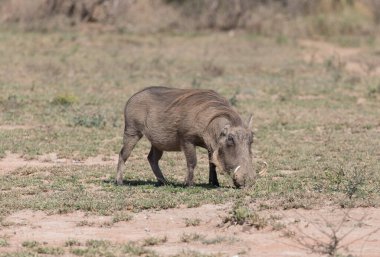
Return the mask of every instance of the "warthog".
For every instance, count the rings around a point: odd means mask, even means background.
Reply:
[[[125,124],[123,146],[120,152],[117,170],[116,181],[119,185],[123,184],[123,172],[125,163],[137,142],[145,135],[151,143],[151,149],[147,158],[159,184],[166,184],[167,182],[160,169],[159,163],[164,151],[183,151],[185,155],[187,164],[187,175],[184,183],[189,186],[193,186],[193,173],[197,162],[196,153],[196,146],[202,147],[208,150],[209,163],[209,183],[215,186],[219,186],[215,167],[230,174],[236,187],[246,186],[248,181],[253,181],[255,174],[252,164],[252,154],[251,149],[253,134],[250,128],[252,124],[252,117],[246,125],[237,113],[232,109],[227,100],[211,90],[189,89],[179,89],[163,87],[149,87],[133,95],[127,102],[124,110]]]

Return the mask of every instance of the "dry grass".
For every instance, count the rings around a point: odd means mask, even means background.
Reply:
[[[97,155],[116,156],[121,147],[123,123],[122,113],[125,102],[136,91],[151,85],[165,85],[179,87],[194,87],[214,89],[231,101],[244,118],[254,113],[254,128],[256,136],[253,148],[255,158],[265,161],[268,165],[267,176],[259,178],[254,187],[246,190],[235,190],[227,176],[220,175],[221,189],[212,189],[207,186],[208,161],[206,151],[198,149],[199,160],[195,175],[197,185],[193,188],[183,188],[182,183],[186,169],[183,153],[165,153],[161,162],[163,171],[172,185],[156,188],[154,176],[146,159],[150,144],[144,139],[140,142],[131,155],[125,176],[125,186],[117,187],[113,183],[116,165],[74,166],[38,168],[23,167],[9,174],[1,174],[1,216],[26,208],[62,213],[78,210],[111,215],[128,210],[172,208],[182,205],[190,207],[208,203],[224,203],[246,198],[264,208],[311,208],[329,202],[338,206],[378,206],[380,197],[379,154],[379,76],[350,72],[344,67],[347,61],[368,61],[378,50],[376,37],[373,44],[366,43],[365,36],[361,37],[361,52],[349,59],[342,57],[338,66],[329,56],[319,62],[305,61],[303,53],[314,50],[304,48],[295,40],[284,41],[247,32],[223,33],[197,33],[141,35],[124,33],[87,31],[25,32],[10,28],[2,30],[0,38],[0,124],[9,126],[16,125],[30,126],[29,129],[0,130],[0,157],[9,152],[18,153],[27,158],[36,158],[40,155],[55,152],[60,157],[78,160]]]

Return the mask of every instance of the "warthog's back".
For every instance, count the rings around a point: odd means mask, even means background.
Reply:
[[[181,140],[189,140],[200,146],[206,146],[202,135],[212,120],[219,117],[227,117],[237,125],[242,123],[240,117],[230,106],[227,100],[222,97],[212,90],[188,89],[175,89],[163,87],[151,87],[143,90],[132,96],[127,103],[125,109],[125,114],[127,133],[135,133],[138,131],[144,135],[151,141],[152,145],[163,151],[176,151],[181,150],[180,144]]]

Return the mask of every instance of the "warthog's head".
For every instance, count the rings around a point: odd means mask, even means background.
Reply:
[[[217,149],[213,153],[212,162],[220,169],[226,172],[231,176],[236,187],[241,187],[249,185],[254,181],[255,173],[252,164],[252,156],[251,147],[253,140],[253,133],[250,129],[252,121],[252,116],[249,120],[248,126],[234,126],[226,125],[221,132],[218,141]]]

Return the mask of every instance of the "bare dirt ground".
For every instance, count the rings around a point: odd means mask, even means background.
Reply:
[[[160,245],[151,247],[154,251],[165,256],[176,254],[182,250],[195,251],[205,254],[219,254],[227,256],[320,256],[311,249],[318,242],[326,248],[331,238],[327,235],[332,229],[336,229],[338,238],[347,235],[339,244],[341,252],[348,252],[356,256],[377,256],[380,251],[380,232],[375,229],[380,227],[380,209],[371,208],[367,209],[358,208],[350,210],[349,212],[328,208],[316,210],[260,211],[259,215],[268,219],[276,219],[276,224],[282,224],[280,229],[273,223],[259,230],[249,226],[230,226],[222,222],[230,206],[205,205],[197,208],[184,208],[156,211],[145,211],[134,214],[132,220],[125,222],[119,222],[109,226],[104,226],[110,218],[103,216],[88,216],[81,212],[61,215],[48,215],[42,212],[35,212],[27,210],[19,212],[7,217],[6,222],[14,224],[0,231],[1,235],[8,238],[9,246],[0,251],[16,251],[22,249],[21,242],[33,240],[44,243],[50,246],[63,246],[68,239],[75,239],[81,242],[92,239],[103,240],[108,240],[114,243],[120,243],[143,240],[149,237],[167,237],[167,241]],[[184,233],[189,234],[195,233],[201,236],[204,241],[198,241],[182,242],[181,237]],[[200,225],[186,227],[185,218],[200,219]],[[204,243],[217,237],[223,238],[220,243]],[[85,221],[86,226],[79,225]]]

